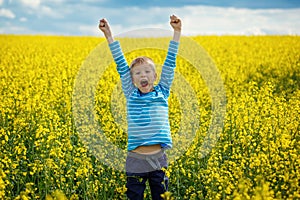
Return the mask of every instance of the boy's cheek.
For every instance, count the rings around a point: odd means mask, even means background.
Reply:
[[[132,81],[135,86],[138,87],[138,83],[134,78]]]
[[[136,78],[135,80],[134,76],[131,77],[133,84],[137,85],[136,84]]]

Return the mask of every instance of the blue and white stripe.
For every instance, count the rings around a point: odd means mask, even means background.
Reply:
[[[109,45],[111,51],[115,62],[117,65],[117,70],[121,78],[123,91],[125,95],[127,102],[128,137],[128,151],[133,150],[139,146],[143,146],[159,144],[166,148],[172,148],[172,142],[168,114],[168,98],[170,94],[170,89],[174,76],[174,72],[176,65],[176,59],[179,43],[175,41],[170,40],[167,56],[164,62],[161,77],[159,84],[154,87],[154,91],[146,94],[143,94],[133,85],[130,73],[130,69],[122,51],[119,41],[115,41]]]

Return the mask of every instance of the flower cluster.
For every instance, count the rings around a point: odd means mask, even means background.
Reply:
[[[207,82],[189,61],[179,53],[173,89],[169,101],[169,110],[172,135],[175,144],[173,150],[169,150],[169,155],[175,155],[166,172],[170,179],[169,191],[162,196],[167,199],[300,199],[300,192],[300,138],[299,134],[300,98],[300,38],[296,36],[197,36],[192,39],[203,47],[210,56],[219,70],[226,90],[226,114],[219,137],[211,139],[215,145],[205,149],[203,145],[211,124],[213,110],[211,92],[207,86]],[[82,63],[102,39],[90,37],[27,36],[0,35],[0,42],[0,181],[0,199],[126,199],[125,173],[107,165],[98,156],[106,156],[111,154],[111,145],[125,151],[127,146],[125,100],[121,89],[120,80],[110,54],[106,54],[112,63],[101,63],[106,67],[97,83],[93,107],[95,119],[103,133],[80,135],[79,131],[92,129],[88,120],[81,121],[86,126],[78,126],[74,119],[74,100],[81,106],[81,99],[72,99],[77,75]],[[161,65],[166,55],[162,49],[144,48],[125,53],[128,62],[140,55],[150,56],[157,64],[157,73],[161,73]],[[167,44],[167,38],[141,39],[126,38],[121,40],[122,46],[134,45],[138,47],[141,41],[152,46],[153,42]],[[188,44],[182,44],[179,52],[193,53],[193,48],[189,48]],[[193,91],[193,95],[186,95],[187,85]],[[123,166],[123,159],[112,164],[116,166]],[[148,187],[145,194],[146,199],[151,195]],[[101,143],[104,137],[111,144]],[[85,86],[86,82],[76,84]],[[190,106],[187,113],[185,105]],[[95,146],[91,147],[91,140]]]

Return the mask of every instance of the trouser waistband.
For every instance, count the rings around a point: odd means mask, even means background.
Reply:
[[[140,159],[146,160],[150,158],[153,159],[157,159],[163,156],[165,152],[164,151],[163,149],[158,152],[154,154],[142,154],[134,152],[128,152],[128,154],[127,155],[131,157],[134,157]]]
[[[151,171],[158,170],[162,169],[163,167],[167,167],[167,160],[166,155],[164,150],[162,150],[154,154],[141,154],[133,152],[128,152],[127,156],[128,155],[126,163],[126,171],[133,172],[147,172]]]

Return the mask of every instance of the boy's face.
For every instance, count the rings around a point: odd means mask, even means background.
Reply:
[[[131,72],[132,80],[135,86],[143,93],[147,93],[152,91],[154,86],[154,83],[157,77],[157,75],[152,65],[145,63],[146,64],[135,65],[131,70]]]

